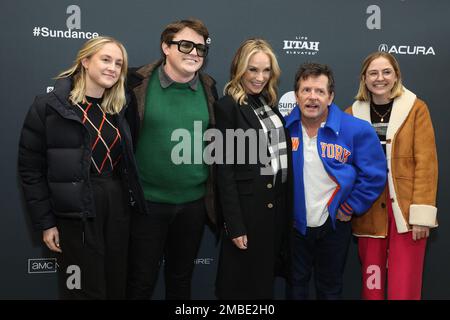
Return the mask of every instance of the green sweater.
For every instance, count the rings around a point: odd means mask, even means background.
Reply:
[[[142,128],[137,147],[136,156],[140,177],[146,200],[162,203],[179,204],[197,200],[204,196],[206,189],[205,185],[208,175],[208,167],[203,161],[203,150],[205,145],[203,141],[203,132],[209,127],[207,101],[203,86],[199,81],[196,92],[190,88],[188,83],[184,84],[175,82],[165,89],[161,87],[157,70],[152,75],[147,88],[145,111]],[[172,138],[176,141],[171,141],[172,133],[176,130],[177,134]]]

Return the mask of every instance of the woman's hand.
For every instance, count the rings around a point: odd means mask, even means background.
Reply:
[[[244,236],[240,236],[236,238],[234,238],[232,239],[233,243],[240,249],[245,250],[247,249],[247,235],[242,235]]]
[[[412,228],[412,237],[414,241],[419,240],[423,238],[428,238],[429,236],[429,232],[430,228],[425,226],[413,225]]]
[[[53,227],[51,228],[43,231],[43,240],[44,242],[51,251],[57,252],[61,253],[63,251],[60,249],[59,238],[59,233],[57,227]]]

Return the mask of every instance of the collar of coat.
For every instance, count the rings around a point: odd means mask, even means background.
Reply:
[[[70,118],[78,121],[79,118],[74,111],[71,103],[69,99],[70,93],[72,89],[73,81],[73,77],[68,77],[59,79],[55,82],[55,86],[53,91],[49,93],[49,99],[48,104],[65,118]],[[126,94],[126,103],[124,108],[120,111],[120,115],[124,114],[126,108],[130,99],[129,94]]]
[[[340,124],[341,122],[342,112],[336,104],[332,103],[328,108],[328,114],[324,128],[327,128],[337,135],[339,135]],[[286,127],[288,128],[296,123],[299,123],[301,120],[301,113],[300,108],[297,104],[290,114],[286,118]]]
[[[409,114],[413,106],[416,99],[416,95],[404,87],[404,93],[399,97],[395,98],[392,109],[387,132],[386,135],[386,139],[393,139],[393,138]],[[371,122],[370,113],[370,102],[366,101],[356,101],[352,106],[352,112],[355,117]]]
[[[161,59],[157,61],[137,68],[129,68],[128,73],[127,83],[130,89],[133,89],[142,84],[144,80],[149,78],[154,70],[161,65],[165,60]],[[200,79],[205,86],[211,87],[215,85],[215,80],[209,76],[199,71],[198,74]]]

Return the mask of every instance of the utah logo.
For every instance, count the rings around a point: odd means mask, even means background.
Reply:
[[[292,151],[297,151],[299,146],[299,138],[297,137],[291,137],[292,147]]]

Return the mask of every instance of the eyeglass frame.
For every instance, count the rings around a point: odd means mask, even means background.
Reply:
[[[209,48],[210,47],[205,44],[197,43],[197,44],[191,41],[187,40],[180,40],[176,41],[172,40],[167,42],[169,45],[176,44],[177,46],[178,51],[185,54],[190,54],[194,49],[195,47],[197,54],[197,56],[204,58],[208,55]],[[186,43],[190,43],[192,46],[191,50],[189,52],[185,52],[181,50],[181,45],[183,42]],[[200,46],[205,48],[203,49],[200,48],[200,50],[203,50],[204,54],[205,55],[199,55],[199,45]]]

